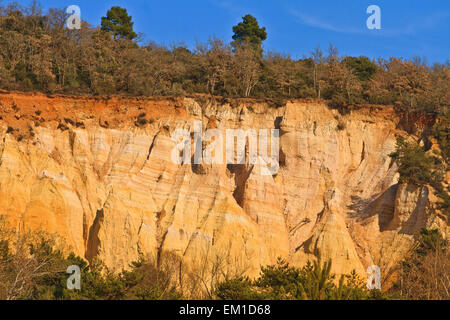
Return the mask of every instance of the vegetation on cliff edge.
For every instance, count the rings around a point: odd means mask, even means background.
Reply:
[[[169,48],[151,42],[143,43],[133,29],[132,17],[127,14],[126,9],[118,7],[111,8],[101,22],[101,26],[94,27],[83,21],[80,30],[70,30],[64,27],[67,16],[63,9],[51,9],[44,13],[36,1],[28,8],[15,3],[0,8],[0,88],[8,90],[37,90],[50,93],[107,94],[118,93],[132,95],[181,95],[197,93],[236,97],[245,96],[283,99],[300,98],[328,99],[333,107],[364,103],[403,106],[411,109],[444,114],[450,106],[450,65],[437,63],[431,66],[419,58],[408,60],[392,57],[388,59],[370,59],[366,57],[339,56],[337,48],[330,44],[326,53],[319,46],[301,59],[293,59],[287,55],[264,51],[262,43],[269,36],[264,27],[260,27],[255,17],[247,15],[234,28],[233,42],[228,42],[214,38],[191,49],[184,45],[174,45]]]

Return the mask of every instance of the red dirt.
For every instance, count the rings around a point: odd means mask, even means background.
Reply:
[[[6,124],[10,133],[20,140],[33,136],[33,127],[42,126],[65,129],[70,125],[83,128],[85,119],[95,119],[101,127],[116,128],[127,126],[144,126],[151,122],[164,117],[175,117],[181,120],[186,120],[190,117],[184,106],[183,97],[132,97],[114,96],[102,97],[84,96],[50,95],[39,93],[8,92],[0,91],[0,121]],[[368,112],[379,117],[392,120],[397,119],[401,127],[411,133],[431,125],[435,122],[434,117],[426,114],[408,111],[386,106],[377,106],[365,105],[348,108],[353,112]],[[200,102],[209,102],[213,100],[219,104],[228,103],[232,105],[264,103],[275,108],[279,107],[270,99],[236,98],[213,97],[205,95],[198,95],[190,97]],[[302,104],[315,103],[324,103],[324,101],[299,99],[289,101]],[[211,119],[209,126],[215,127],[215,119]],[[138,118],[146,119],[146,121],[138,122]]]

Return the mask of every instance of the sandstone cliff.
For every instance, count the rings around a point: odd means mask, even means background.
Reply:
[[[426,214],[430,193],[427,187],[421,188],[397,184],[398,174],[388,155],[395,149],[396,135],[420,137],[420,132],[433,122],[428,119],[413,119],[388,107],[364,107],[342,115],[319,102],[291,101],[283,106],[272,106],[269,102],[250,100],[214,100],[189,98],[159,99],[52,97],[41,95],[0,93],[0,215],[6,215],[16,228],[41,228],[64,237],[73,251],[89,260],[99,257],[111,268],[120,269],[147,253],[156,257],[163,251],[174,251],[190,264],[199,263],[204,258],[225,258],[227,267],[246,271],[251,275],[257,274],[260,265],[272,263],[280,256],[299,266],[317,256],[333,259],[333,271],[339,274],[354,270],[363,275],[369,265],[378,265],[386,279],[397,261],[406,253],[419,229],[433,224],[443,228],[445,224],[438,218]],[[248,165],[176,165],[171,160],[171,152],[177,142],[170,137],[175,129],[183,128],[193,131],[193,121],[202,121],[203,129],[280,129],[280,167],[277,174],[268,176]]]

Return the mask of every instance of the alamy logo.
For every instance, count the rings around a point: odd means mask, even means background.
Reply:
[[[67,268],[66,272],[67,274],[71,274],[67,280],[67,288],[70,290],[81,290],[81,271],[79,266],[75,265],[72,265]]]
[[[367,271],[366,271],[368,275],[367,284],[367,288],[371,290],[375,289],[380,290],[381,290],[381,274],[380,269],[377,265],[373,265],[368,267]]]
[[[79,6],[75,5],[70,5],[72,6],[67,7],[66,12],[69,16],[66,21],[66,26],[69,30],[73,30],[75,29],[77,30],[81,29],[81,10]]]
[[[171,155],[172,161],[176,164],[239,164],[246,164],[246,155],[248,152],[248,164],[253,165],[259,165],[261,169],[260,175],[274,175],[278,172],[279,166],[279,129],[263,129],[257,130],[251,129],[247,130],[239,129],[227,129],[225,140],[221,130],[215,129],[209,129],[202,133],[202,124],[199,120],[194,122],[193,142],[191,147],[191,134],[189,130],[185,129],[178,129],[173,132],[171,137],[177,144],[173,149]],[[270,144],[270,155],[268,154],[269,148]],[[224,142],[226,147],[224,152]]]
[[[371,14],[368,18],[366,22],[366,25],[368,29],[372,30],[377,29],[377,30],[381,29],[381,10],[379,6],[375,5],[370,5],[367,9],[367,14]]]

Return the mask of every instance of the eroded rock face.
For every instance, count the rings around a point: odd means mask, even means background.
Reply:
[[[421,187],[409,184],[400,184],[398,187],[395,201],[393,218],[390,222],[389,227],[393,229],[403,228],[403,231],[413,234],[426,224],[427,219],[425,210],[428,204],[429,194],[428,186]]]
[[[317,257],[333,260],[333,271],[339,274],[354,270],[363,275],[368,265],[378,265],[386,277],[395,263],[408,249],[419,228],[436,222],[425,214],[429,189],[397,184],[398,174],[388,155],[394,150],[396,135],[407,135],[397,127],[403,118],[388,108],[355,110],[344,116],[320,103],[290,102],[284,107],[273,108],[264,102],[241,100],[233,104],[213,102],[198,103],[193,99],[118,99],[104,100],[0,94],[0,211],[18,228],[40,228],[63,236],[73,251],[89,260],[100,258],[111,268],[119,270],[143,255],[157,256],[163,251],[174,251],[189,263],[198,262],[203,257],[225,257],[229,268],[242,269],[250,275],[257,275],[260,265],[274,263],[281,256],[297,266]],[[170,159],[177,142],[170,135],[176,129],[193,130],[193,121],[202,121],[203,129],[216,128],[225,134],[225,129],[280,129],[280,167],[276,175],[263,175],[259,167],[248,163],[240,165],[177,165]],[[148,121],[135,123],[140,116]],[[12,118],[18,112],[22,116]]]

